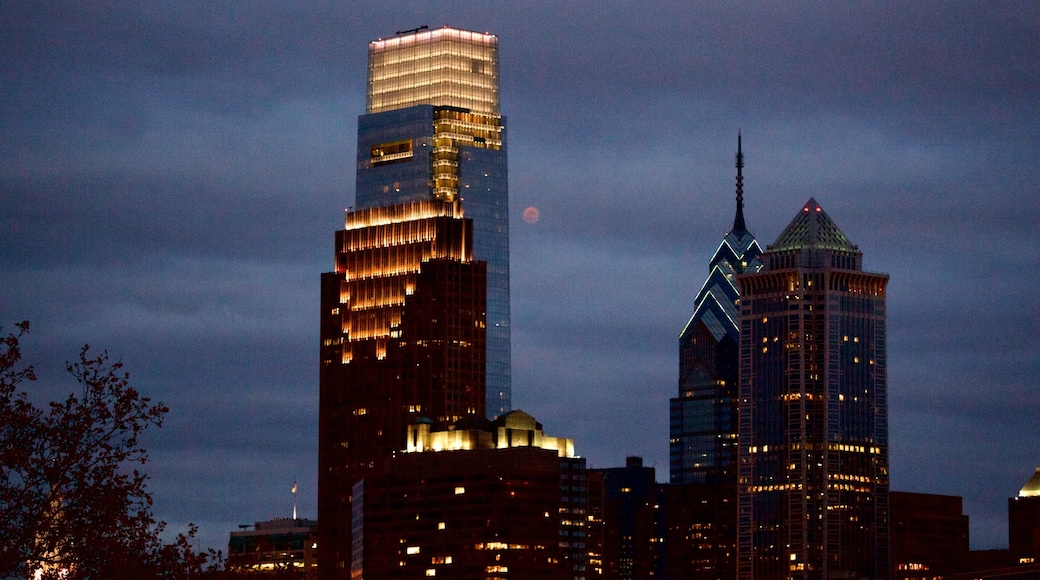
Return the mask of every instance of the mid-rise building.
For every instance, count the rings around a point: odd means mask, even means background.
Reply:
[[[889,578],[889,498],[885,294],[888,276],[863,271],[861,254],[814,199],[810,199],[762,256],[762,270],[737,276],[740,293],[739,460],[738,469],[738,579]]]
[[[473,220],[473,257],[487,263],[486,414],[489,420],[511,410],[508,185],[505,121],[500,110],[498,38],[494,35],[446,27],[432,30],[423,27],[369,43],[366,114],[358,119],[356,209],[364,209],[427,200],[462,201],[467,217]]]
[[[344,229],[336,233],[335,271],[322,275],[320,368],[318,504],[322,578],[348,578],[351,549],[351,503],[354,484],[369,474],[400,449],[410,425],[423,416],[446,422],[484,415],[485,344],[485,263],[473,259],[471,249],[471,220],[464,217],[460,201],[429,200],[347,212]]]
[[[280,518],[271,520],[255,522],[252,528],[230,533],[228,548],[227,569],[236,574],[264,574],[282,577],[307,578],[317,569],[317,551],[316,520]]]
[[[1018,495],[1008,499],[1008,516],[1009,548],[1012,561],[1022,564],[1031,564],[1040,563],[1040,467],[1038,467],[1032,476],[1019,491]]]
[[[962,512],[962,497],[952,496],[892,491],[890,495],[892,580],[928,580],[950,577],[966,570],[969,551],[969,517]]]
[[[354,486],[353,523],[354,537],[351,579],[423,578],[551,579],[576,580],[586,579],[584,538],[586,510],[585,463],[574,455],[573,440],[547,436],[531,415],[513,410],[492,422],[476,417],[443,427],[423,417],[410,427],[405,448]]]
[[[599,474],[598,480],[602,480],[602,569],[604,578],[616,580],[631,580],[665,576],[667,557],[665,550],[667,485],[656,483],[654,467],[644,467],[641,457],[628,457],[624,467],[589,470]]]

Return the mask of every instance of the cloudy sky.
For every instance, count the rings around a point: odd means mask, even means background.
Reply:
[[[964,496],[974,548],[1006,547],[1006,502],[1040,464],[1040,9],[1036,2],[697,2],[488,1],[380,2],[7,2],[0,5],[0,326],[31,319],[26,353],[40,373],[36,397],[57,396],[71,389],[61,370],[84,342],[107,350],[126,365],[139,389],[172,408],[165,425],[147,438],[156,514],[178,532],[198,522],[203,545],[221,546],[238,524],[292,515],[291,482],[299,480],[300,517],[316,515],[319,274],[333,267],[333,235],[353,198],[357,116],[364,111],[367,41],[425,24],[488,31],[500,36],[503,113],[509,118],[514,405],[538,417],[549,434],[570,437],[595,468],[622,465],[626,455],[641,455],[667,481],[668,399],[677,394],[678,340],[714,250],[732,222],[736,133],[744,132],[746,223],[763,245],[771,243],[811,195],[864,253],[865,269],[890,274],[888,305],[892,489]],[[538,207],[541,220],[525,224],[522,212]]]

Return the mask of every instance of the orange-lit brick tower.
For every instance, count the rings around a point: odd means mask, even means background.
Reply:
[[[344,229],[336,233],[336,270],[322,275],[319,437],[319,567],[323,578],[349,578],[351,545],[351,491],[353,486],[402,446],[409,425],[422,416],[452,422],[468,416],[484,416],[485,401],[485,263],[472,260],[472,221],[464,218],[460,202],[424,201],[347,212]]]

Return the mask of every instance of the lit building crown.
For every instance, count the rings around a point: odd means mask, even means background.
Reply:
[[[372,41],[369,46],[369,72],[367,102],[367,113],[374,113],[421,105],[447,106],[463,108],[472,112],[496,117],[500,115],[498,82],[499,70],[497,36],[445,27],[431,30],[421,29],[390,38]]]

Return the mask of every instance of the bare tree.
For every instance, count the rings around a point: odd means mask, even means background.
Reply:
[[[211,564],[220,554],[196,554],[189,546],[196,528],[167,546],[159,539],[164,523],[155,521],[142,467],[149,459],[138,438],[151,426],[160,427],[168,408],[143,396],[132,385],[120,362],[111,362],[106,352],[94,355],[84,345],[76,362],[67,365],[67,370],[80,386],[78,390],[42,409],[33,404],[21,386],[36,379],[32,365],[20,365],[19,340],[30,330],[28,321],[17,324],[18,334],[8,334],[0,346],[0,576],[82,579],[119,578],[195,578],[214,573]]]

